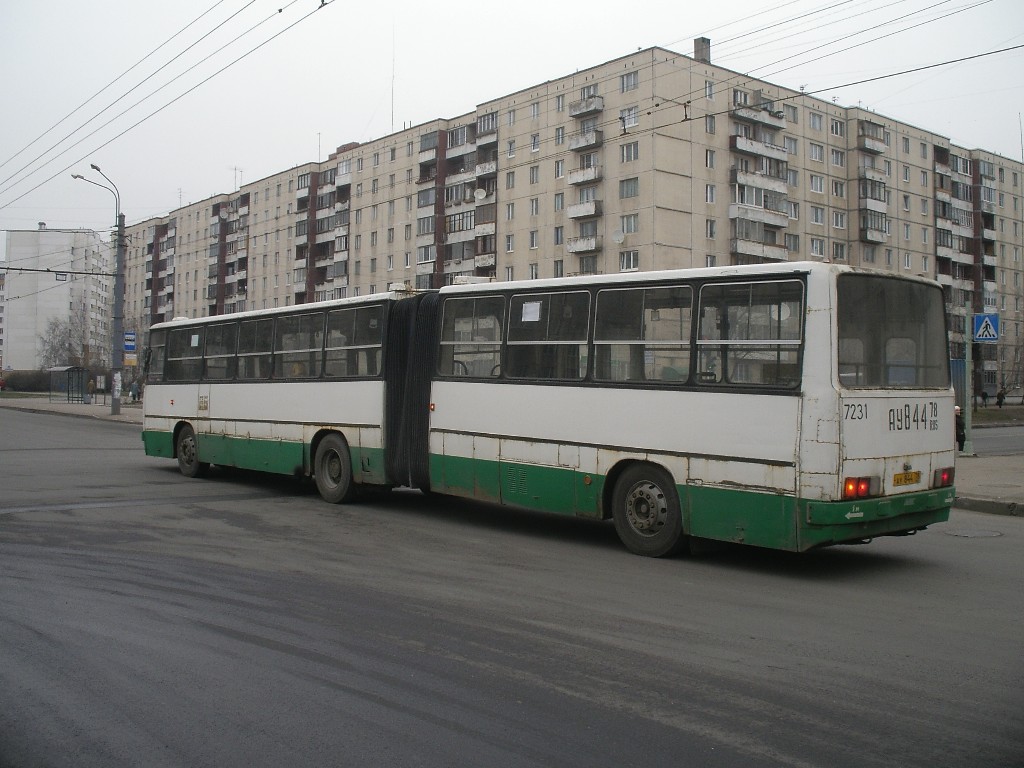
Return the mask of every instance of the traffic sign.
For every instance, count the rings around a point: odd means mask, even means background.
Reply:
[[[998,342],[999,338],[999,315],[995,313],[985,313],[973,315],[973,342],[991,343]]]
[[[124,331],[124,352],[136,352],[136,331]]]

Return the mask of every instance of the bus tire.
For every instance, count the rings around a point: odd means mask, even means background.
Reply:
[[[647,464],[634,464],[623,471],[614,487],[612,499],[614,526],[625,547],[635,554],[652,557],[662,557],[678,552],[684,545],[686,538],[683,532],[681,512],[676,487],[670,475],[661,468]]]
[[[178,432],[175,448],[179,469],[182,475],[192,478],[200,477],[206,474],[210,463],[199,461],[197,439],[193,428],[185,423]]]
[[[324,437],[317,446],[314,463],[314,477],[319,494],[325,501],[335,504],[349,500],[353,494],[353,486],[351,462],[349,450],[345,441],[340,435],[333,433]]]

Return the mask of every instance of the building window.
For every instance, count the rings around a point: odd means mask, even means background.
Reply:
[[[623,129],[637,126],[639,121],[637,116],[639,115],[638,108],[634,106],[620,110],[619,120]]]
[[[531,230],[529,233],[529,249],[537,249],[539,246],[539,234],[538,230]]]
[[[506,174],[506,189],[514,189],[515,185],[515,171],[507,171]]]
[[[564,242],[564,226],[556,226],[553,230],[553,244],[557,246],[558,245],[562,245]]]
[[[510,253],[514,251],[514,235],[508,233],[505,237],[505,252]]]
[[[833,166],[841,167],[845,167],[845,152],[837,149],[831,149],[831,162]]]
[[[639,196],[639,185],[638,178],[633,178],[620,180],[620,198],[631,198]]]
[[[845,198],[845,181],[833,180],[832,183],[832,196],[840,198]]]
[[[846,229],[846,213],[842,211],[833,211],[833,228],[842,229]]]
[[[555,105],[556,112],[565,112],[565,98],[564,94],[560,94],[555,96],[556,107]]]
[[[820,238],[810,238],[810,251],[813,256],[824,257],[825,241]]]
[[[554,167],[555,173],[555,178],[564,178],[564,159],[560,159],[555,161]]]
[[[530,198],[530,216],[538,216],[540,204],[539,203],[539,198]]]
[[[639,231],[639,215],[634,213],[621,216],[621,231],[625,234],[635,233]]]
[[[509,140],[507,143],[507,157],[511,158],[515,156],[515,140]]]
[[[705,127],[706,133],[711,134],[715,134],[715,115],[706,115],[705,120]]]
[[[705,199],[706,203],[715,203],[715,186],[712,184],[706,184],[705,193]]]
[[[809,115],[809,125],[812,130],[821,131],[823,128],[823,117],[821,113],[811,111]]]
[[[564,127],[557,127],[555,130],[554,139],[555,145],[562,145],[565,140],[565,131]]]
[[[715,167],[715,151],[712,149],[705,149],[705,167],[711,169]]]
[[[620,271],[635,271],[639,269],[639,250],[628,250],[620,252],[619,256],[620,266]]]
[[[845,124],[843,121],[836,119],[832,119],[831,124],[831,134],[838,137],[845,137]]]
[[[824,147],[823,145],[811,142],[809,146],[809,152],[810,160],[820,162],[824,162]]]
[[[553,277],[559,278],[564,276],[564,268],[562,259],[558,259],[553,261]]]
[[[514,211],[515,203],[511,202],[506,204],[506,220],[511,221],[514,219]]]
[[[793,253],[799,253],[800,247],[800,236],[795,234],[787,234],[785,236],[785,245],[788,252]]]
[[[638,160],[639,156],[638,142],[634,141],[626,144],[621,145],[621,160],[623,163],[628,162],[632,162]]]
[[[529,168],[529,184],[535,184],[539,183],[539,179],[540,171],[539,166],[534,165]]]
[[[846,261],[846,244],[841,242],[833,242],[832,247],[832,255],[833,261]]]
[[[812,192],[823,193],[824,191],[824,177],[816,174],[810,174],[810,188]]]
[[[538,152],[540,149],[540,133],[535,133],[531,135],[531,152]]]
[[[710,100],[714,98],[714,82],[706,79],[705,84],[705,98]]]
[[[798,155],[798,140],[794,137],[786,136],[784,139],[784,147],[787,153],[791,155]]]
[[[638,88],[638,72],[632,72],[626,73],[620,76],[620,89],[622,93]]]
[[[716,219],[706,219],[706,237],[709,239],[714,239],[716,236]]]
[[[564,209],[564,192],[559,192],[554,195],[554,211],[560,211]]]

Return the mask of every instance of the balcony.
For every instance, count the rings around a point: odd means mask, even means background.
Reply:
[[[566,244],[567,252],[575,254],[598,252],[602,248],[601,235],[591,235],[582,237],[570,238]]]
[[[593,96],[588,98],[570,103],[569,108],[569,115],[573,118],[579,118],[597,114],[603,111],[604,107],[604,101],[602,96]]]
[[[887,203],[883,200],[878,200],[868,197],[859,197],[859,208],[863,210],[869,210],[874,212],[883,213],[887,213]]]
[[[570,185],[576,185],[589,183],[599,181],[602,177],[602,171],[600,166],[591,166],[591,167],[572,170],[569,172],[567,180]]]
[[[497,161],[487,161],[489,162],[477,163],[475,167],[475,177],[494,176],[497,172]]]
[[[598,200],[592,200],[568,206],[567,211],[567,216],[571,219],[589,218],[602,215],[602,201]]]
[[[788,251],[784,245],[771,244],[738,238],[732,238],[730,242],[730,254],[735,255],[751,256],[774,261],[788,261]]]
[[[859,230],[860,234],[860,241],[875,244],[885,243],[887,236],[884,230],[868,227],[864,227]]]
[[[788,192],[788,185],[786,180],[767,175],[760,173],[755,173],[734,168],[730,170],[730,183],[754,187],[779,193],[784,194]]]
[[[729,219],[740,219],[762,223],[768,226],[780,228],[788,225],[789,221],[788,214],[756,206],[733,203],[729,205],[728,213]]]
[[[574,134],[569,138],[568,144],[570,151],[582,151],[597,148],[603,143],[603,131],[595,129],[585,132]]]
[[[788,160],[788,154],[785,148],[779,146],[737,135],[733,135],[729,137],[730,149],[737,152],[762,157],[766,157],[784,162]]]
[[[746,105],[734,105],[731,111],[732,115],[737,118],[766,125],[779,130],[786,128],[786,123],[783,112],[779,111],[774,112],[759,108]]]
[[[857,149],[875,154],[883,154],[886,150],[886,146],[883,140],[866,135],[859,135],[858,140]]]
[[[858,178],[871,181],[886,183],[888,178],[882,169],[866,166],[860,166],[858,169]]]

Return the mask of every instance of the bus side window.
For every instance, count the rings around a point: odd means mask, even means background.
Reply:
[[[239,329],[237,371],[238,378],[244,380],[260,380],[269,378],[271,369],[273,332],[273,319],[265,319],[241,321]]]

